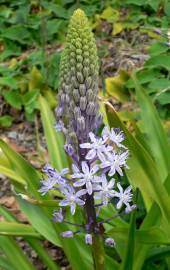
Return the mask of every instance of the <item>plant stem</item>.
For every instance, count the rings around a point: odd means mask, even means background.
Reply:
[[[105,268],[104,263],[105,265],[104,252],[103,241],[102,236],[95,234],[93,236],[92,250],[94,265],[94,269],[97,270],[104,270]]]
[[[86,209],[88,230],[93,234],[92,248],[92,252],[94,264],[94,270],[104,270],[104,252],[103,243],[102,230],[96,220],[96,213],[94,204],[94,200],[93,195],[86,194],[86,205],[85,203]]]

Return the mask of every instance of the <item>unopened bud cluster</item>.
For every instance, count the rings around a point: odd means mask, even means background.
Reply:
[[[87,18],[81,9],[76,10],[71,18],[68,30],[66,46],[62,55],[60,67],[60,75],[59,98],[59,105],[56,111],[58,120],[60,119],[64,122],[67,132],[67,141],[76,147],[78,140],[82,142],[87,140],[88,134],[92,130],[96,129],[101,122],[101,117],[98,113],[98,107],[99,107],[97,99],[98,89],[98,61],[96,45],[94,38],[89,26]]]

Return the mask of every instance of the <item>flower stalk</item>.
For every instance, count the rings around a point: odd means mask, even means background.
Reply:
[[[60,223],[65,222],[80,229],[72,232],[71,230],[61,232],[61,236],[67,238],[71,238],[75,236],[79,233],[85,233],[85,243],[92,246],[92,252],[95,270],[103,270],[105,258],[103,242],[110,247],[114,247],[115,243],[113,239],[106,237],[104,227],[105,221],[98,220],[98,216],[101,208],[113,202],[120,213],[124,209],[126,214],[133,210],[135,206],[131,204],[132,200],[132,194],[130,186],[125,189],[113,178],[116,174],[121,179],[125,168],[128,168],[126,162],[128,155],[128,151],[122,142],[125,138],[123,132],[118,129],[110,129],[105,126],[99,136],[99,129],[102,123],[102,117],[99,112],[98,95],[98,61],[96,45],[94,38],[89,26],[87,18],[82,10],[78,9],[74,13],[70,21],[68,30],[66,47],[62,55],[60,69],[60,82],[58,98],[58,106],[56,110],[57,123],[55,127],[57,131],[64,134],[66,141],[64,148],[66,152],[72,159],[72,173],[66,167],[59,172],[48,164],[42,169],[46,176],[39,191],[44,195],[51,190],[57,190],[62,194],[62,198],[59,203],[60,209],[54,212],[53,216],[53,220]],[[63,211],[63,207],[70,207],[70,213],[75,216],[77,207],[81,208],[85,217],[82,221],[82,224],[74,224],[64,219],[68,211]],[[110,216],[113,216],[111,212]]]

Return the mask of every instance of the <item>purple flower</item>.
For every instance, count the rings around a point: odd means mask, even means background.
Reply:
[[[105,140],[104,140],[101,138],[96,138],[95,135],[91,132],[90,131],[89,135],[91,142],[92,143],[86,143],[80,144],[81,149],[82,148],[89,149],[88,154],[87,152],[86,158],[87,160],[91,160],[95,158],[96,156],[100,158],[100,157],[102,158],[103,157],[103,153],[106,151]],[[113,148],[110,145],[109,148],[107,146],[107,150],[108,152],[110,148],[110,152]]]
[[[126,160],[128,156],[128,151],[119,154],[115,151],[110,152],[106,153],[106,158],[102,159],[101,162],[101,168],[108,168],[109,172],[108,175],[111,176],[115,174],[116,172],[120,174],[119,175],[123,176],[122,167],[128,168],[128,166],[126,164]]]
[[[106,205],[108,204],[109,199],[113,197],[115,192],[114,192],[113,188],[115,183],[115,181],[116,180],[112,179],[108,182],[106,178],[106,175],[104,174],[100,177],[101,179],[101,185],[97,185],[96,187],[97,191],[97,194],[95,194],[95,198],[97,199],[101,199],[103,204]]]
[[[110,131],[109,127],[105,126],[102,132],[103,139],[106,140],[108,139],[118,146],[118,147],[128,149],[122,144],[121,143],[125,138],[123,131],[118,130],[120,129],[112,128]]]
[[[50,190],[54,189],[54,187],[57,183],[58,181],[57,179],[49,178],[48,179],[41,181],[42,186],[41,187],[38,191],[44,195]]]
[[[62,213],[62,209],[60,207],[59,211],[54,211],[53,216],[54,223],[55,222],[59,222],[59,223],[63,222],[64,218]]]
[[[84,189],[81,190],[77,192],[75,190],[71,185],[68,185],[66,186],[62,189],[62,193],[65,195],[65,199],[64,199],[58,204],[61,206],[65,206],[69,205],[70,206],[71,214],[73,215],[75,214],[76,206],[77,205],[82,206],[86,203],[81,199],[79,198],[88,192]]]
[[[74,174],[73,173],[72,178],[77,178],[81,180],[76,181],[73,185],[76,187],[80,187],[85,185],[88,193],[89,194],[91,195],[93,191],[93,184],[92,186],[94,179],[95,173],[98,171],[99,167],[98,165],[93,165],[90,169],[89,167],[87,163],[88,162],[83,161],[81,164],[82,168],[82,172],[80,172],[79,168],[75,165],[72,166]]]
[[[69,171],[69,169],[68,168],[64,168],[59,172],[49,164],[47,164],[47,166],[46,164],[42,170],[49,178],[49,180],[50,178],[52,182],[54,178],[56,180],[56,184],[57,183],[60,185],[65,184],[65,180],[64,177]]]
[[[73,236],[73,232],[68,230],[69,231],[65,231],[61,233],[61,236],[65,238],[72,238]]]
[[[109,237],[110,238],[106,238],[105,240],[105,244],[108,246],[113,247],[115,246],[115,242],[114,239]]]
[[[56,131],[61,132],[63,132],[65,134],[66,133],[66,129],[62,120],[59,120],[54,127],[56,130]]]
[[[88,233],[88,234],[85,235],[85,243],[91,245],[92,245],[92,235]]]
[[[126,207],[125,211],[128,212],[132,211],[134,208],[134,206],[130,206],[130,201],[131,203],[133,194],[131,192],[131,188],[132,190],[131,186],[127,187],[124,191],[121,185],[119,184],[121,183],[117,183],[117,186],[119,190],[119,192],[115,192],[114,196],[118,198],[119,200],[116,206],[118,210],[119,209],[123,206],[123,203]]]

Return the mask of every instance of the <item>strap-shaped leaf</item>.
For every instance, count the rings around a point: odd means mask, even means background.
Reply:
[[[136,91],[138,104],[140,105],[141,111],[141,118],[142,118],[149,145],[154,157],[155,157],[156,163],[158,168],[161,172],[161,178],[164,180],[167,176],[170,171],[170,146],[167,135],[166,134],[164,130],[160,119],[158,113],[146,91],[142,88],[137,80],[135,75],[131,75],[134,82]]]
[[[1,221],[0,224],[0,235],[17,236],[28,236],[37,238],[41,238],[41,235],[37,232],[34,229],[34,228],[29,225],[16,223],[17,222],[11,222]]]
[[[35,270],[37,269],[33,266],[24,253],[14,240],[13,241],[12,237],[6,236],[0,236],[0,248],[4,253],[8,259],[10,263],[13,267],[13,269],[18,270],[24,269],[25,270]]]
[[[60,170],[63,168],[68,166],[68,164],[65,152],[63,146],[64,146],[64,142],[62,134],[58,132],[54,129],[55,119],[49,106],[46,100],[41,96],[39,98],[39,106],[41,114],[41,118],[43,126],[49,153],[50,159],[51,164],[55,167]]]

